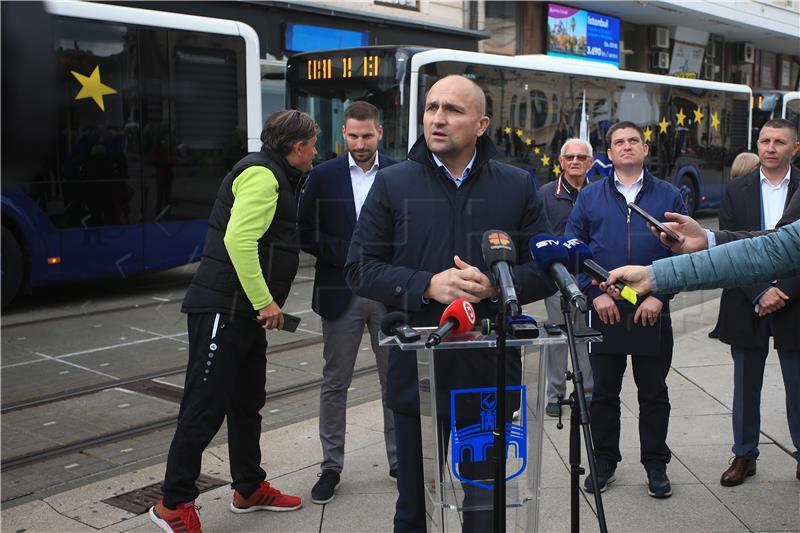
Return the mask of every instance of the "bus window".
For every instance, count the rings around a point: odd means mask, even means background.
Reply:
[[[55,226],[64,230],[61,234],[61,274],[79,277],[140,270],[142,262],[142,239],[140,227],[127,225],[141,222],[141,197],[139,135],[137,120],[139,113],[137,34],[135,27],[119,24],[77,20],[58,20],[56,26],[56,51],[61,65],[64,91],[59,125],[58,162],[54,173],[58,180],[49,190],[52,195],[46,204],[47,212]],[[96,257],[89,269],[80,259],[91,253]]]

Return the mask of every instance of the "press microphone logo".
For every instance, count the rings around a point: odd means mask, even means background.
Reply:
[[[511,241],[510,237],[506,232],[491,232],[488,237],[488,241],[492,248],[496,248],[501,247],[510,250],[510,246]]]
[[[476,317],[473,305],[465,299],[462,303],[462,308],[470,323],[474,324],[476,320]]]
[[[577,238],[573,238],[568,240],[567,240],[562,243],[564,247],[570,249],[583,243],[581,240]]]
[[[559,241],[555,240],[543,240],[535,243],[536,248],[538,249],[543,248],[549,246],[557,246],[560,244]]]

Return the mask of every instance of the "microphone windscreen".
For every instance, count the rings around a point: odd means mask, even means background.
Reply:
[[[390,336],[395,334],[391,331],[395,326],[406,323],[406,317],[404,313],[400,311],[394,311],[386,314],[383,318],[381,322],[381,330],[385,335]]]
[[[559,239],[568,253],[568,259],[567,268],[570,273],[575,274],[581,272],[583,263],[588,259],[593,259],[593,255],[589,246],[578,238],[565,235]]]
[[[450,318],[454,318],[457,322],[457,326],[453,331],[456,333],[463,333],[473,329],[476,321],[476,316],[474,308],[471,303],[463,298],[458,298],[447,307],[443,313],[439,324],[442,325]]]
[[[538,267],[542,270],[546,272],[550,266],[556,263],[567,264],[569,260],[569,254],[567,250],[555,236],[544,234],[539,234],[531,238],[529,246],[534,260]]]
[[[487,267],[490,268],[497,262],[506,262],[513,266],[516,262],[516,252],[514,244],[507,232],[500,230],[488,230],[483,235],[481,243],[482,254]]]

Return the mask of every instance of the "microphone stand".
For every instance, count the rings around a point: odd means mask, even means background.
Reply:
[[[569,454],[571,486],[571,533],[579,533],[580,509],[579,510],[580,482],[580,476],[586,471],[581,467],[580,426],[582,426],[585,446],[587,451],[590,473],[594,489],[594,496],[597,510],[598,522],[601,533],[607,533],[607,528],[601,494],[599,488],[590,424],[589,412],[586,403],[582,372],[578,362],[572,319],[572,306],[562,294],[561,299],[561,309],[564,320],[572,368],[572,372],[567,372],[567,378],[573,382],[573,390],[568,400],[559,400],[560,404],[569,405],[571,410],[570,419]],[[563,429],[559,414],[558,429]]]
[[[497,350],[496,367],[497,380],[496,417],[494,435],[494,452],[495,462],[493,504],[494,533],[506,533],[506,515],[505,511],[506,493],[505,479],[506,475],[506,332],[507,328],[506,319],[506,306],[501,297],[498,301],[498,312],[496,320],[496,346]]]

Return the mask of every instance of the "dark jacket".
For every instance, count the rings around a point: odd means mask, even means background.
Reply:
[[[567,191],[562,182],[567,180],[562,176],[557,179],[543,185],[539,188],[538,195],[541,201],[554,235],[563,235],[565,230],[567,221],[574,205],[573,197]]]
[[[454,266],[454,255],[485,272],[487,268],[482,258],[481,241],[484,231],[491,229],[505,230],[512,236],[519,260],[513,270],[518,297],[523,304],[545,297],[554,292],[554,286],[540,274],[532,261],[529,245],[531,235],[549,232],[549,226],[529,176],[523,170],[494,160],[495,148],[486,134],[478,140],[476,161],[468,177],[459,188],[436,167],[422,136],[413,146],[407,160],[379,172],[363,208],[351,242],[345,272],[348,283],[358,295],[382,302],[390,308],[406,311],[413,326],[436,326],[446,306],[435,301],[423,304],[423,295],[433,275]],[[457,350],[442,351],[439,367],[449,370],[440,386],[453,387],[468,383],[473,386],[489,386],[494,384],[493,351],[470,350],[468,356]],[[387,402],[392,409],[407,413],[419,412],[415,355],[393,350],[390,356]],[[487,300],[476,305],[477,318],[494,317],[495,305]]]
[[[776,348],[791,350],[800,349],[800,306],[797,301],[800,296],[800,277],[790,277],[779,280],[774,284],[790,297],[784,308],[763,318],[758,317],[754,310],[754,301],[763,292],[770,287],[771,283],[763,283],[740,288],[725,289],[720,300],[719,332],[721,341],[742,349],[761,349],[768,334],[765,321],[769,321]],[[760,172],[757,170],[732,180],[727,187],[720,211],[720,229],[733,231],[740,230],[762,230],[762,203],[760,179]],[[800,169],[792,167],[787,197],[786,207],[800,184]]]
[[[800,187],[797,187],[793,195],[787,195],[787,204],[782,217],[776,224],[776,228],[784,226],[800,219]],[[722,230],[714,231],[716,244],[721,245],[736,240],[750,238],[771,232],[774,230],[738,231]],[[797,175],[798,171],[797,167],[792,167],[792,176]]]
[[[243,171],[252,166],[264,166],[273,173],[278,183],[279,195],[273,220],[262,237],[258,241],[258,251],[261,270],[274,301],[280,306],[284,304],[297,271],[299,260],[299,240],[296,225],[297,194],[302,174],[293,167],[279,154],[264,148],[259,152],[249,154],[237,163],[222,181],[210,217],[202,258],[183,301],[182,313],[218,312],[254,318],[256,312],[246,295],[236,273],[224,243],[224,238],[234,200],[232,185],[234,181]]]
[[[335,319],[341,316],[352,298],[353,293],[346,283],[343,271],[352,234],[356,224],[356,214],[348,154],[313,167],[301,196],[298,217],[301,245],[302,249],[316,257],[315,276],[312,297],[312,309],[325,319]],[[379,153],[378,160],[380,170],[397,162]]]
[[[568,220],[565,234],[578,237],[588,244],[596,262],[609,270],[626,265],[650,265],[653,261],[672,255],[669,249],[665,246],[650,232],[642,218],[630,213],[625,198],[615,187],[613,168],[610,175],[583,188]],[[642,187],[634,202],[655,217],[662,221],[664,212],[669,211],[687,214],[686,209],[678,189],[672,185],[653,176],[645,169]],[[579,273],[576,277],[581,290],[592,300],[604,293],[599,288],[591,284],[591,277]],[[672,326],[669,320],[669,294],[650,294],[663,302],[661,336],[667,328]],[[635,325],[637,339],[644,340],[656,332],[655,328]],[[634,314],[634,307],[626,301],[617,301],[622,316],[628,316]],[[624,335],[618,327],[609,333]],[[606,341],[615,342],[620,339],[611,339],[604,331]]]

